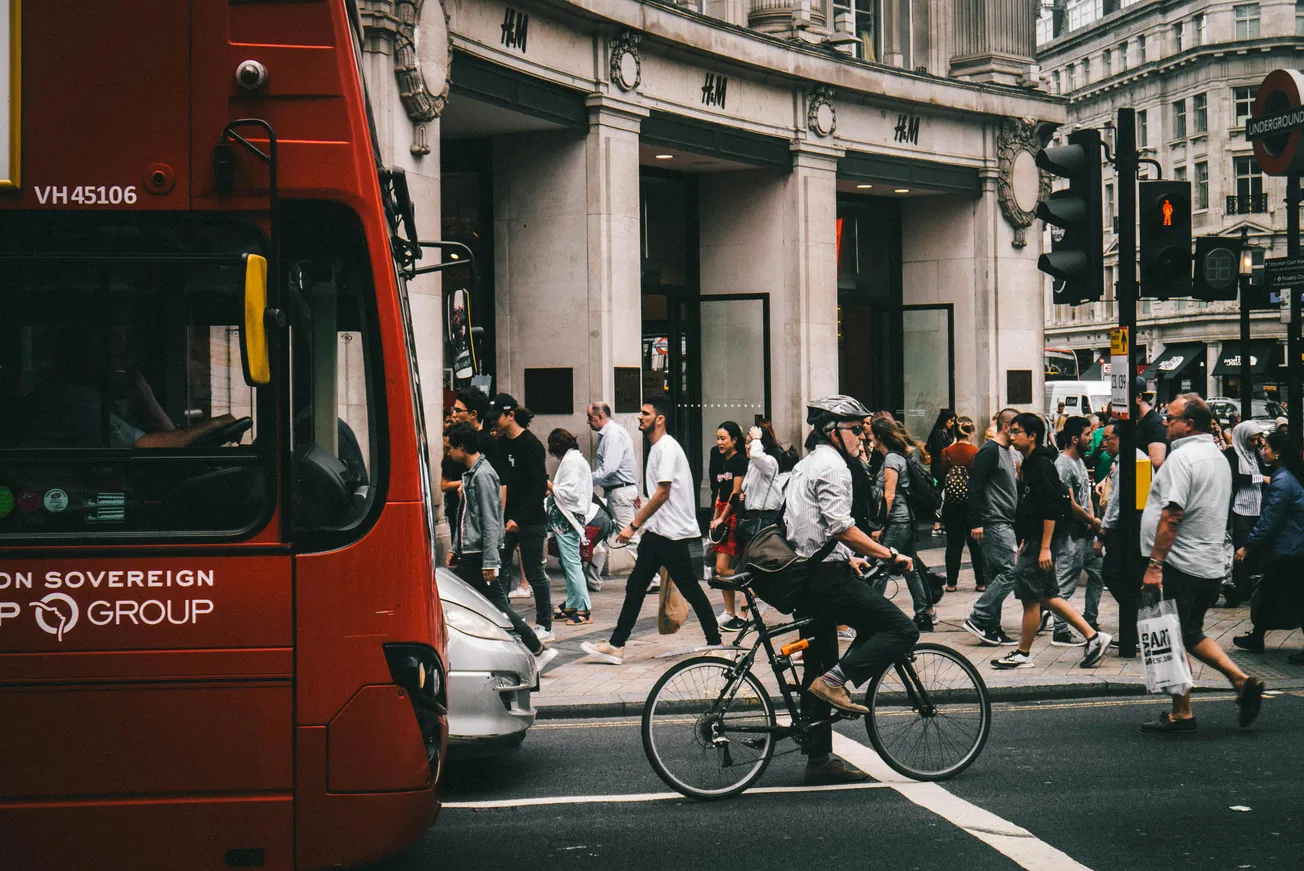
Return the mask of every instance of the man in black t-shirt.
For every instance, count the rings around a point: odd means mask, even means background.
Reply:
[[[544,569],[544,552],[547,524],[544,502],[547,492],[546,451],[541,442],[526,427],[534,415],[508,394],[499,393],[490,402],[485,420],[500,439],[502,479],[506,492],[504,513],[505,531],[503,542],[504,562],[519,545],[522,568],[535,598],[536,612],[535,634],[544,642],[552,639],[552,617],[549,582]]]
[[[1153,466],[1156,471],[1161,467],[1167,455],[1168,447],[1166,426],[1153,406],[1154,393],[1147,391],[1144,379],[1137,375],[1135,387],[1137,411],[1137,427],[1135,433],[1136,447],[1149,457]]]

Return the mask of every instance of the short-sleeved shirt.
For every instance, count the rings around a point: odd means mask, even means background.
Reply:
[[[721,468],[716,472],[714,489],[717,501],[726,501],[733,495],[734,481],[745,479],[748,467],[748,460],[740,450],[731,457],[723,460]]]
[[[1158,442],[1167,445],[1167,436],[1166,429],[1157,412],[1153,408],[1138,421],[1135,435],[1136,441],[1136,448],[1148,455],[1150,444]]]
[[[670,496],[641,528],[641,532],[654,534],[673,540],[700,538],[701,534],[696,515],[695,489],[689,464],[683,449],[673,437],[666,434],[653,444],[648,454],[645,472],[645,497],[650,499],[661,483],[670,483]]]
[[[1144,558],[1152,553],[1162,510],[1172,503],[1184,511],[1175,540],[1165,560],[1181,572],[1199,578],[1221,578],[1224,574],[1224,540],[1232,491],[1230,468],[1209,434],[1201,434],[1173,441],[1168,457],[1153,479],[1141,523],[1141,552]]]
[[[882,465],[879,469],[875,483],[881,492],[886,487],[886,470],[891,469],[897,472],[897,478],[892,508],[887,518],[889,522],[910,522],[911,516],[908,502],[909,486],[908,461],[904,456],[896,452],[889,452],[885,457]]]
[[[1085,463],[1082,459],[1071,457],[1065,452],[1061,452],[1055,460],[1055,466],[1062,482],[1069,487],[1076,503],[1089,513],[1092,513],[1092,486]],[[1060,540],[1065,534],[1079,539],[1089,537],[1089,530],[1080,522],[1073,520],[1068,522],[1057,524],[1055,538]]]

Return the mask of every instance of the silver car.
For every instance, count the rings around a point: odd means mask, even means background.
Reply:
[[[535,658],[515,634],[507,617],[490,601],[448,569],[438,567],[436,577],[448,629],[448,720],[450,749],[457,753],[494,753],[517,749],[537,717],[530,695],[539,688],[539,675]]]

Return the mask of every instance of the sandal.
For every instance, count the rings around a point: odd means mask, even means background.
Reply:
[[[552,616],[553,621],[566,621],[570,615],[575,612],[575,609],[568,609],[563,606],[557,606],[557,607]]]
[[[943,588],[947,592],[956,592],[957,590],[956,586],[947,585]]]
[[[592,624],[591,612],[587,611],[573,610],[565,618],[565,624],[572,626]]]
[[[975,586],[975,591],[979,593],[986,592],[987,588],[986,586]]]

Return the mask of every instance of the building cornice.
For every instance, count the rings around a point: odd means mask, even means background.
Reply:
[[[613,31],[626,28],[642,33],[644,49],[654,43],[664,52],[744,68],[754,77],[791,86],[830,86],[846,97],[887,99],[897,104],[917,104],[934,109],[992,117],[1031,117],[1060,125],[1067,120],[1066,100],[1032,89],[999,84],[973,83],[856,60],[830,48],[787,41],[673,5],[637,0],[530,0],[520,5],[548,9],[567,17],[574,16],[610,26]]]

